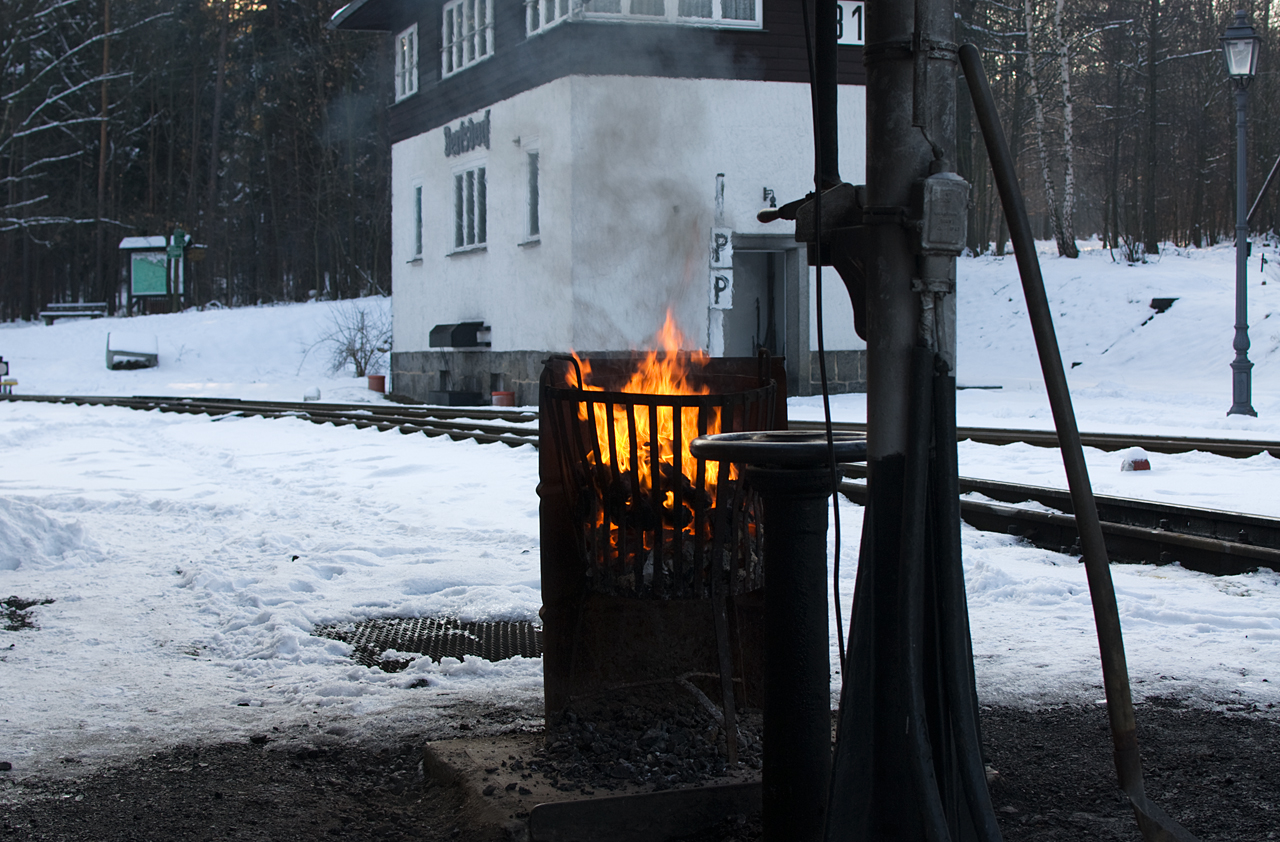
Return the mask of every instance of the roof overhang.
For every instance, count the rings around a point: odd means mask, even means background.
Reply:
[[[394,31],[399,28],[399,21],[404,20],[405,6],[404,0],[353,0],[333,14],[328,24],[329,29],[355,30]]]

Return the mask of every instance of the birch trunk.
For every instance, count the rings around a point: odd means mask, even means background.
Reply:
[[[1080,255],[1074,236],[1073,223],[1075,192],[1073,137],[1073,118],[1068,45],[1063,32],[1062,21],[1064,0],[1057,0],[1054,19],[1054,27],[1059,59],[1063,105],[1063,143],[1064,177],[1061,208],[1057,230],[1057,247],[1060,255],[1074,259]]]
[[[1043,96],[1039,87],[1033,34],[1034,22],[1034,0],[1024,0],[1024,17],[1026,33],[1028,85],[1034,111],[1034,127],[1045,194],[1046,206],[1051,228],[1051,233],[1055,240],[1061,242],[1056,194],[1051,176],[1045,140],[1045,122]]]

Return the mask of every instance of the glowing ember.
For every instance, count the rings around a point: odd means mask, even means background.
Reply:
[[[698,462],[689,452],[689,443],[701,433],[713,434],[721,432],[721,412],[717,406],[707,411],[705,432],[698,429],[698,407],[658,407],[657,412],[657,431],[651,431],[649,407],[613,405],[611,418],[604,403],[581,402],[578,408],[578,420],[587,421],[593,414],[598,447],[588,458],[595,464],[596,452],[604,464],[611,465],[610,428],[618,445],[616,470],[624,474],[631,471],[634,459],[641,493],[648,495],[653,487],[651,448],[656,438],[659,464],[676,468],[676,452],[680,455],[679,470],[690,483],[696,485]],[[706,366],[710,358],[703,350],[680,353],[684,339],[669,310],[665,322],[655,339],[660,350],[647,351],[629,379],[618,391],[631,394],[658,395],[705,395],[711,392],[709,386],[691,383],[690,377]],[[718,478],[719,463],[707,462],[702,486],[714,500]],[[589,383],[590,363],[575,353],[574,357],[581,368],[584,391],[606,391],[601,387]],[[684,518],[676,518],[674,494],[667,490],[663,506],[674,523],[682,524]],[[675,414],[680,414],[680,441],[678,451],[675,441]],[[628,445],[633,420],[636,438],[635,451]],[[682,526],[692,533],[692,524]],[[730,480],[736,477],[731,467]]]

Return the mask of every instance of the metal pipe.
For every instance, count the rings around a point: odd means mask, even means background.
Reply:
[[[838,120],[837,116],[838,94],[837,0],[814,0],[814,12],[816,19],[814,25],[815,112],[822,183],[819,190],[841,183],[838,162]],[[807,4],[801,4],[802,13],[808,15]]]
[[[1152,841],[1161,837],[1151,829],[1153,818],[1144,792],[1133,705],[1116,599],[1103,534],[1085,463],[1082,446],[1036,252],[1034,239],[1010,154],[977,48],[967,43],[960,48],[960,58],[984,138],[1013,244],[1069,485],[1095,617],[1113,745],[1114,760],[1121,788],[1129,795],[1145,838]],[[1186,834],[1169,838],[1194,838],[1170,819],[1158,832]]]
[[[745,474],[764,499],[765,624],[773,632],[766,636],[762,819],[765,842],[819,842],[824,828],[831,753],[829,638],[826,587],[827,498],[833,490],[827,465],[813,469],[797,470],[749,467]]]
[[[733,433],[699,437],[690,444],[690,452],[699,459],[722,459],[744,466],[745,479],[762,497],[764,513],[765,624],[772,632],[766,636],[764,658],[765,687],[762,787],[762,827],[765,842],[821,842],[824,833],[831,762],[830,646],[827,604],[827,499],[835,489],[828,460],[829,444],[823,435],[774,432],[770,433]],[[862,459],[866,452],[861,438],[845,434],[835,439],[836,459]]]
[[[1280,157],[1277,158],[1257,196],[1252,204],[1246,217],[1246,224],[1250,227],[1252,227],[1257,212],[1263,199],[1266,195],[1271,187],[1278,172],[1280,172]]]
[[[1254,365],[1248,358],[1250,343],[1248,332],[1247,297],[1248,217],[1246,211],[1246,142],[1247,80],[1237,80],[1236,103],[1237,153],[1236,168],[1236,260],[1235,319],[1233,345],[1235,357],[1231,364],[1233,403],[1227,414],[1257,416],[1251,404],[1251,371]]]

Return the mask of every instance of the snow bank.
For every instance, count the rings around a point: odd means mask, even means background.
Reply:
[[[0,324],[0,355],[10,362],[11,375],[19,380],[18,393],[48,395],[171,395],[300,401],[306,391],[318,387],[328,402],[385,402],[383,395],[368,391],[366,382],[356,379],[350,369],[334,374],[329,369],[330,357],[320,340],[333,331],[336,314],[353,302],[325,302],[197,311],[143,317],[56,321],[53,325],[14,323]],[[160,365],[154,369],[106,371],[104,359],[108,334],[154,337]],[[390,298],[372,296],[354,303],[389,316]]]

